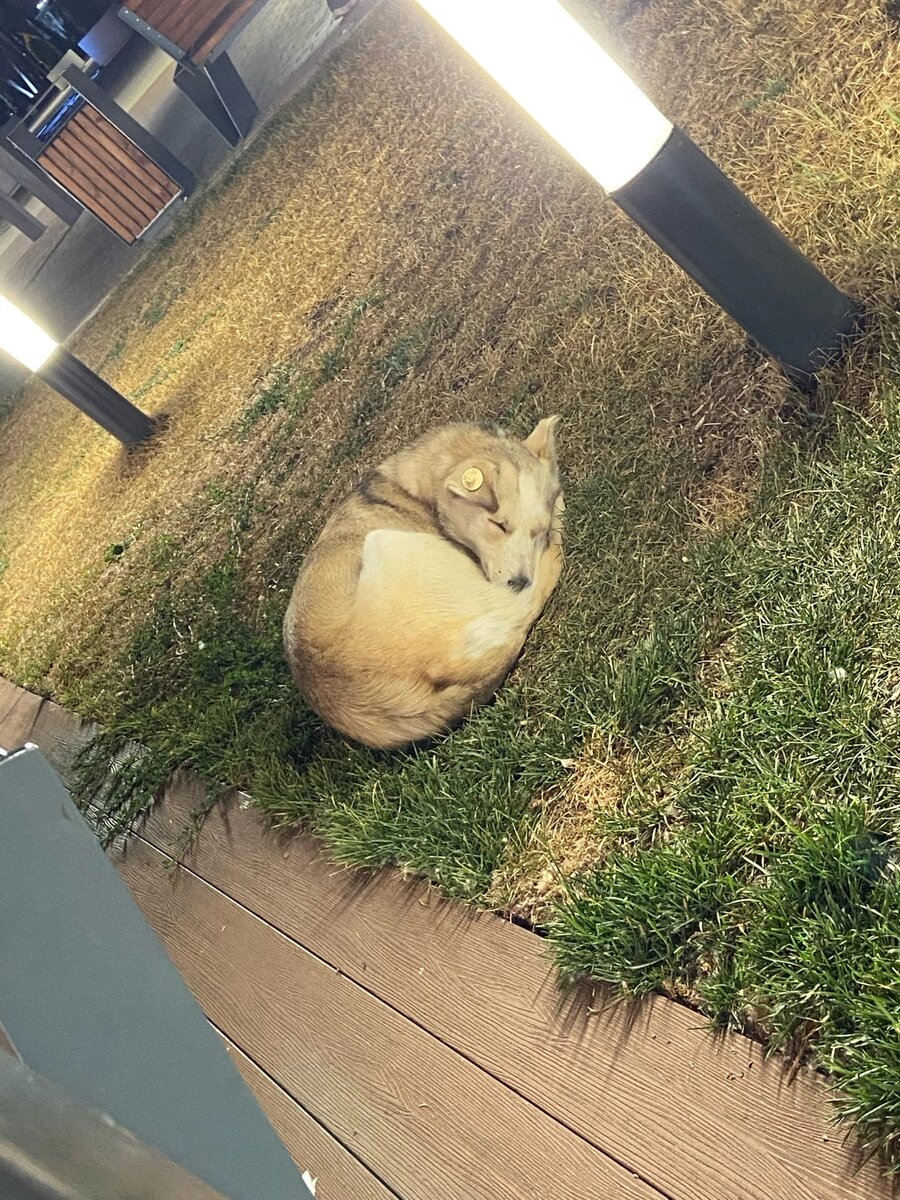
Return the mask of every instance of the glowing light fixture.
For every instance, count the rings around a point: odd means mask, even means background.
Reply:
[[[59,345],[30,318],[5,298],[0,295],[0,348],[30,371],[39,371]]]
[[[674,128],[623,70],[561,5],[551,0],[420,0],[422,7],[608,191],[616,191],[643,169],[664,145]]]
[[[133,445],[145,440],[152,435],[156,427],[153,420],[132,404],[42,330],[39,325],[5,297],[0,296],[0,349],[23,366],[37,375],[107,431],[127,445]]]
[[[860,307],[821,274],[683,132],[666,119],[623,70],[556,0],[417,0],[420,4],[520,105],[609,192],[611,197],[769,353],[798,381],[806,381],[823,366],[836,360],[859,324]]]

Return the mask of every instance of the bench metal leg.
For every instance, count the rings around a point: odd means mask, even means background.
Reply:
[[[174,84],[185,94],[208,121],[232,147],[236,147],[242,139],[241,134],[218,95],[210,80],[206,74],[190,66],[179,64],[174,72]]]
[[[258,106],[228,54],[223,52],[208,60],[205,66],[206,73],[240,133],[244,137],[248,134],[259,114]]]
[[[174,75],[174,83],[190,100],[231,146],[237,146],[249,130],[258,113],[256,104],[227,55],[222,54],[205,69],[199,69],[190,64],[182,63],[177,66]]]
[[[16,145],[12,140],[6,140],[0,148],[0,167],[22,187],[35,197],[67,225],[71,226],[85,209],[34,163],[30,147],[26,149]],[[38,153],[42,148],[35,138],[20,128],[14,136],[26,136],[37,145]]]
[[[0,193],[0,220],[6,220],[32,241],[37,241],[46,230],[45,225],[35,217],[22,205],[9,196]]]

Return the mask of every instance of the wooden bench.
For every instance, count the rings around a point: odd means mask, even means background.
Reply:
[[[226,42],[260,5],[260,0],[132,0],[119,9],[119,17],[142,36],[175,59],[177,64],[174,81],[232,146],[238,144],[250,129],[258,114],[258,109],[225,50]]]
[[[108,97],[101,88],[76,67],[71,67],[61,77],[81,102],[44,141],[24,123],[11,133],[9,140],[59,186],[127,244],[133,244],[142,237],[177,199],[185,197],[193,189],[194,178],[181,162]]]

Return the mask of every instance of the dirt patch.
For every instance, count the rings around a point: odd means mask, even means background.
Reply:
[[[615,809],[627,792],[629,764],[599,752],[583,758],[563,760],[562,765],[566,772],[566,783],[536,797],[533,804],[538,819],[528,826],[525,837],[511,845],[509,855],[496,872],[487,900],[491,906],[539,927],[546,924],[559,901],[565,897],[567,879],[597,867],[602,861],[603,838],[598,820],[599,811]]]

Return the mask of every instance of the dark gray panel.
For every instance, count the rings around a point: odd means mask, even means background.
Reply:
[[[107,1117],[72,1100],[68,1095],[7,1055],[0,1053],[0,1196],[8,1200],[109,1200],[225,1200],[222,1194],[185,1172],[114,1123]]]
[[[90,1107],[101,1110],[175,1162],[235,1200],[308,1200],[309,1190],[175,968],[53,770],[38,750],[30,749],[0,760],[0,1017],[26,1064]]]

